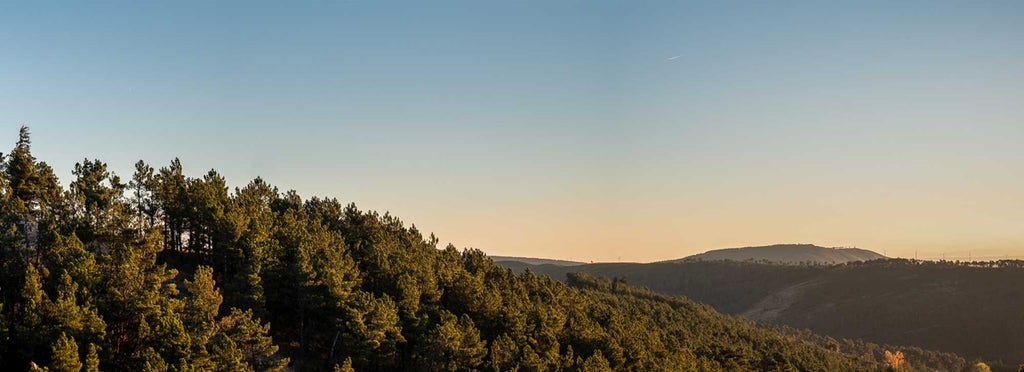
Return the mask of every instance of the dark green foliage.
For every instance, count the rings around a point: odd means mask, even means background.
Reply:
[[[475,370],[481,367],[486,352],[485,343],[480,338],[480,334],[469,317],[465,315],[458,317],[446,311],[442,311],[438,322],[429,332],[425,341],[421,344],[417,354],[420,361],[419,366],[426,370],[437,371]]]
[[[78,163],[70,190],[62,193],[51,170],[31,156],[27,128],[12,153],[3,163],[0,188],[0,364],[19,371],[37,363],[53,370],[156,371],[214,370],[227,371],[323,370],[360,371],[424,370],[555,371],[874,370],[883,367],[874,350],[864,358],[838,341],[793,331],[779,331],[720,314],[703,305],[630,287],[621,279],[609,281],[586,275],[572,276],[568,285],[530,273],[516,274],[495,264],[478,250],[438,249],[438,240],[388,214],[362,211],[333,199],[303,199],[293,191],[283,193],[259,179],[229,193],[225,179],[213,170],[198,178],[187,177],[179,160],[157,170],[140,161],[128,186],[97,160]]]
[[[81,370],[83,365],[79,358],[78,347],[74,339],[68,337],[62,333],[60,337],[54,343],[52,347],[52,361],[48,367],[49,370],[55,372],[77,372]]]
[[[212,344],[211,351],[211,363],[218,369],[225,371],[251,371],[252,369],[245,365],[243,360],[244,356],[242,351],[238,347],[235,342],[225,335],[221,334],[215,337],[211,340]]]
[[[231,341],[240,353],[245,364],[258,371],[270,371],[279,370],[288,364],[288,359],[277,355],[278,348],[268,334],[270,325],[260,323],[259,319],[254,318],[251,310],[242,311],[233,307],[230,312],[220,320],[218,332],[225,339]]]
[[[608,372],[612,371],[609,363],[603,356],[600,350],[595,350],[595,352],[582,363],[581,372]]]
[[[89,346],[84,363],[83,372],[99,372],[99,358],[98,349],[95,345],[90,343]]]
[[[346,358],[344,362],[340,365],[335,365],[335,366],[333,370],[335,372],[355,372],[355,370],[352,366],[352,362],[350,358]]]
[[[723,261],[635,264],[631,263],[595,264],[564,267],[550,265],[532,266],[503,262],[519,271],[526,269],[556,278],[565,278],[567,272],[585,272],[605,278],[628,277],[631,284],[648,288],[659,293],[683,296],[712,305],[716,310],[774,324],[806,329],[838,338],[857,338],[884,344],[911,345],[983,359],[996,369],[1011,369],[1024,360],[1024,294],[1024,262],[1008,260],[989,262],[939,262],[890,259],[834,265],[780,265],[750,262]],[[901,348],[910,362],[946,370],[955,359],[948,354],[932,353],[914,348]],[[839,343],[844,351],[855,352],[859,347]]]

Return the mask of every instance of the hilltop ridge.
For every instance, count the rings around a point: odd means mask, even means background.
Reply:
[[[823,247],[811,244],[776,244],[776,245],[721,249],[713,250],[679,259],[668,261],[670,262],[709,261],[729,260],[734,261],[763,261],[786,264],[808,263],[829,264],[839,264],[858,261],[867,261],[887,258],[887,257],[869,250],[858,248]]]
[[[500,256],[491,256],[487,256],[496,262],[519,262],[531,265],[541,265],[548,264],[558,266],[576,266],[585,264],[584,262],[580,262],[565,260],[540,258],[524,257]]]

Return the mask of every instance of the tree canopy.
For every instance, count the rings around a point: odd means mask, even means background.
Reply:
[[[391,215],[361,210],[333,199],[303,198],[293,191],[284,192],[258,178],[233,191],[215,170],[190,178],[178,158],[158,169],[139,161],[127,185],[101,161],[86,159],[76,165],[68,189],[61,188],[50,167],[32,157],[28,128],[23,128],[14,150],[0,164],[0,364],[18,369],[143,371],[228,370],[236,371],[315,370],[391,371],[395,370],[582,371],[633,370],[707,371],[712,370],[878,370],[886,367],[880,350],[863,353],[831,347],[837,341],[801,332],[786,332],[717,313],[709,307],[683,298],[668,297],[580,273],[564,283],[527,272],[516,274],[495,264],[479,250],[437,246],[440,241]],[[956,370],[966,366],[962,359],[951,362]]]

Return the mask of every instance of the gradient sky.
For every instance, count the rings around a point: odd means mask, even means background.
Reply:
[[[710,2],[427,2],[339,1],[314,3],[167,1],[159,2],[4,2],[0,7],[0,140],[12,148],[20,125],[32,127],[35,155],[53,165],[65,186],[75,162],[87,157],[105,160],[125,179],[138,158],[160,167],[179,156],[191,176],[215,167],[235,186],[260,176],[281,188],[353,202],[365,209],[386,210],[461,247],[477,247],[488,253],[595,261],[648,261],[676,258],[716,248],[779,243],[856,246],[902,257],[1024,257],[1024,3],[1007,1]]]

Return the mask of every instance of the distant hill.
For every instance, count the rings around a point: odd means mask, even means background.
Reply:
[[[518,262],[530,265],[544,265],[567,266],[575,266],[584,264],[585,263],[565,260],[550,259],[536,258],[520,257],[498,256],[487,256],[496,262]]]
[[[517,271],[528,270],[563,281],[569,273],[582,272],[650,289],[661,294],[682,296],[711,305],[718,311],[766,323],[789,326],[839,338],[857,338],[877,343],[913,345],[929,349],[954,352],[969,358],[981,358],[993,365],[1016,370],[1016,366],[1024,362],[1024,330],[1024,261],[1004,261],[980,263],[926,262],[899,259],[887,259],[836,265],[785,265],[735,261],[687,261],[646,263],[608,263],[561,267],[551,265],[531,266],[519,263],[512,265],[500,264]]]
[[[718,261],[722,260],[766,262],[789,264],[809,263],[826,264],[838,264],[859,261],[866,261],[887,258],[882,255],[872,251],[858,248],[834,248],[822,247],[810,244],[781,244],[777,245],[723,249],[714,250],[699,254],[686,257],[675,261]]]

